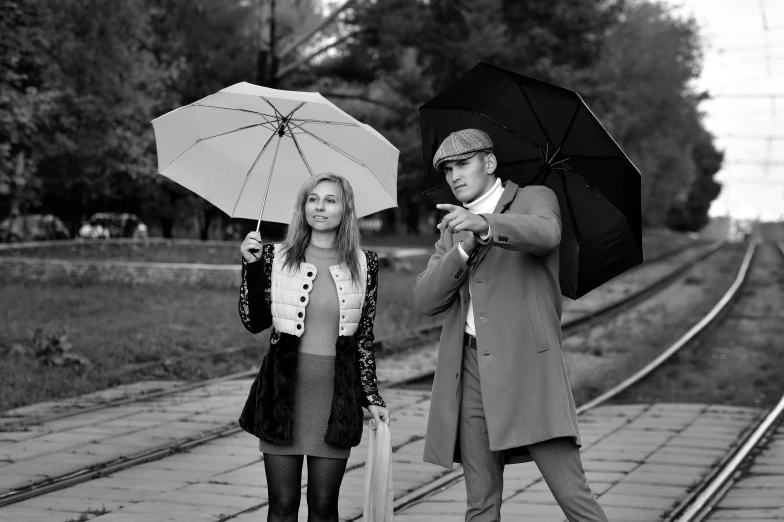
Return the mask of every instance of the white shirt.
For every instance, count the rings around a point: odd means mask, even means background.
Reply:
[[[503,192],[503,187],[500,179],[496,179],[495,184],[484,194],[472,202],[462,204],[466,209],[475,214],[488,214],[492,213],[500,200]],[[469,285],[469,298],[468,313],[466,319],[465,332],[476,337],[472,298]],[[464,262],[468,261],[469,256],[463,249],[461,244],[458,244],[458,250]],[[488,239],[492,233],[489,229],[486,233],[479,236],[482,240]]]

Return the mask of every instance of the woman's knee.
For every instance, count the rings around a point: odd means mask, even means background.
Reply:
[[[281,491],[274,494],[270,493],[268,511],[278,516],[297,515],[299,509],[301,494],[301,489],[297,489],[294,491],[282,493]]]
[[[338,503],[338,495],[332,495],[324,491],[319,491],[319,488],[313,488],[309,487],[307,496],[308,510],[311,513],[322,519],[328,519],[337,513]]]

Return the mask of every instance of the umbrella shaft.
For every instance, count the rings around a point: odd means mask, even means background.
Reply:
[[[266,187],[264,193],[262,204],[257,223],[256,232],[258,233],[260,228],[260,224],[264,210],[266,202],[267,196],[273,173],[280,144],[281,138],[278,134],[278,141],[276,147],[275,154],[273,158],[268,178]]]

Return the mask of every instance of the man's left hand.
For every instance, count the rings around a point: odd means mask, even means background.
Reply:
[[[441,210],[446,210],[448,213],[437,226],[438,229],[453,233],[464,231],[468,231],[478,235],[486,233],[489,229],[489,225],[486,219],[479,215],[475,214],[464,208],[456,205],[448,204],[440,204],[435,206]]]

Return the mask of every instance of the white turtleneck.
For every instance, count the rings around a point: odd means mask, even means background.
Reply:
[[[466,209],[475,214],[492,214],[500,199],[503,192],[503,187],[500,179],[496,179],[494,185],[484,194],[472,202],[462,204]],[[469,285],[469,302],[465,328],[465,332],[476,337],[473,308],[473,304]],[[468,261],[469,255],[462,249],[462,244],[458,244],[458,250],[464,262]],[[489,227],[487,232],[479,236],[482,241],[486,240],[490,237],[491,233]]]

